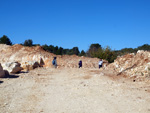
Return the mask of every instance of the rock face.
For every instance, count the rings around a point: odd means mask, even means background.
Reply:
[[[150,77],[150,52],[146,51],[139,50],[136,54],[133,53],[122,56],[117,58],[114,62],[115,63],[110,64],[107,68],[107,69],[111,69],[116,72],[119,74],[117,75],[123,74],[131,78],[133,78],[137,80],[142,80],[146,78],[146,77]]]
[[[5,76],[5,71],[4,71],[2,66],[1,65],[0,63],[0,78],[6,77]]]
[[[20,67],[20,63],[16,62],[10,62],[2,64],[4,70],[6,70],[10,73],[17,73],[21,71],[23,69]]]
[[[27,62],[22,62],[21,65],[22,68],[27,71],[32,70],[38,67],[40,67],[40,64],[36,61],[25,61]]]
[[[27,69],[28,65],[31,62],[38,62],[39,65],[45,67],[52,67],[52,61],[54,56],[58,57],[57,58],[57,61],[58,67],[69,68],[77,68],[79,60],[82,60],[83,64],[83,68],[98,68],[98,64],[99,60],[98,58],[93,58],[81,57],[74,55],[68,56],[70,55],[55,55],[51,53],[47,52],[46,51],[42,49],[43,48],[39,46],[31,47],[25,47],[21,45],[15,44],[17,45],[10,46],[2,44],[0,44],[0,53],[1,51],[0,58],[0,62],[17,62],[21,63],[21,67],[24,67],[22,68]],[[105,60],[104,66],[105,65],[108,64]],[[34,66],[28,66],[31,67],[30,69],[32,69]],[[26,62],[28,63],[25,63]]]

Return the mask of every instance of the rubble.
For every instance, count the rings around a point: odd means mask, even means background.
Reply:
[[[124,74],[125,75],[129,77],[129,78],[133,78],[139,81],[144,80],[146,78],[150,77],[150,52],[141,50],[138,50],[136,54],[132,53],[119,57],[113,62],[115,63],[110,64],[107,68],[107,69],[111,69],[118,73],[118,75]]]
[[[36,61],[25,61],[27,62],[22,62],[21,65],[22,68],[27,71],[32,70],[38,67],[40,67],[40,64]]]
[[[20,63],[16,62],[6,62],[8,63],[3,63],[2,65],[3,69],[8,71],[10,73],[17,73],[21,71],[23,69],[20,67]]]

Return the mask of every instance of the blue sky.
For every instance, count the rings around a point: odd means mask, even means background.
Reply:
[[[65,48],[71,48],[77,46],[81,50],[87,50],[92,43],[99,43],[103,47],[110,46],[114,50],[118,50],[123,48],[130,47],[135,48],[144,44],[150,44],[150,0],[0,0],[0,37],[7,35],[13,43],[22,43],[28,39],[32,39],[34,44],[39,44],[44,45],[44,44],[57,46]]]

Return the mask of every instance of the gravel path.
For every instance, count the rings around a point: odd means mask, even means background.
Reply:
[[[107,72],[103,72],[102,70],[92,69],[75,69],[63,68],[59,69],[45,68],[40,68],[26,73],[20,73],[22,74],[12,76],[12,78],[6,78],[0,79],[0,112],[3,113],[150,113],[150,84],[142,82],[134,82],[124,79],[125,78],[119,79],[112,79],[107,76]]]

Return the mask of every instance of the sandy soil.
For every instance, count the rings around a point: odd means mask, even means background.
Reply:
[[[40,68],[27,73],[23,73],[6,78],[0,79],[0,112],[3,113],[150,113],[150,84],[142,82],[135,82],[128,80],[124,78],[112,78],[107,76],[109,72],[103,72],[102,70],[94,69],[73,69],[63,68],[59,69],[45,68]]]

